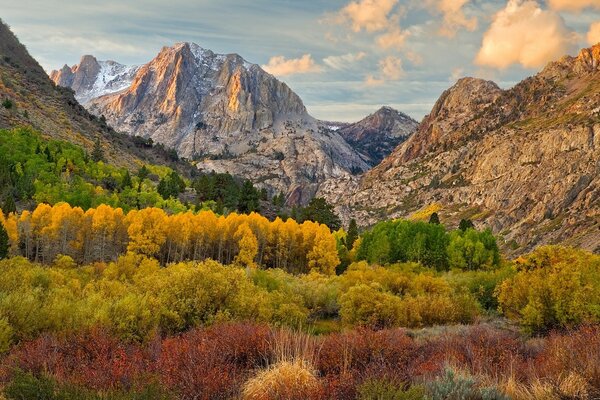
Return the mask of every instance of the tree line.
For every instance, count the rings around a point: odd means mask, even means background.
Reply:
[[[335,239],[329,228],[325,225],[310,221],[299,223],[291,219],[284,221],[279,218],[272,221],[255,213],[245,215],[234,213],[223,216],[207,210],[194,213],[190,211],[171,215],[158,208],[148,208],[126,212],[120,208],[104,205],[86,210],[62,202],[52,206],[40,203],[32,212],[12,213],[0,219],[8,235],[11,255],[20,255],[36,262],[51,263],[60,255],[65,255],[80,263],[116,260],[119,255],[130,252],[156,258],[163,264],[183,261],[212,259],[224,264],[233,263],[249,267],[279,268],[295,273],[314,271],[331,274],[339,262]]]

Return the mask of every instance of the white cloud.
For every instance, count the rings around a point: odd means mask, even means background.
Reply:
[[[600,9],[600,1],[596,0],[547,0],[550,7],[557,10],[576,11],[580,11],[586,8],[596,8]]]
[[[302,57],[294,59],[287,59],[283,56],[275,56],[271,58],[267,64],[262,66],[263,69],[273,75],[280,76],[308,73],[320,72],[322,68],[316,64],[314,60],[310,54],[304,54]]]
[[[323,63],[332,69],[337,70],[345,70],[349,69],[352,65],[366,57],[366,52],[359,52],[357,53],[350,53],[338,56],[330,56],[323,59]]]
[[[380,61],[379,66],[380,66],[383,77],[389,80],[399,80],[403,75],[404,77],[404,72],[402,62],[400,58],[393,56],[389,56]]]
[[[361,0],[359,1],[354,1],[345,6],[339,13],[339,17],[340,21],[345,21],[349,22],[354,32],[359,32],[362,30],[369,32],[374,32],[384,30],[388,27],[389,23],[388,17],[399,0]]]
[[[568,53],[576,42],[577,36],[567,28],[561,16],[554,11],[542,9],[536,0],[509,0],[507,6],[496,14],[490,27],[484,35],[481,47],[475,61],[479,65],[503,69],[513,64],[519,64],[528,68],[537,68],[552,60],[557,59]]]
[[[592,24],[587,34],[587,40],[590,45],[594,45],[600,42],[600,21]]]
[[[432,10],[443,15],[443,20],[439,30],[440,35],[448,37],[454,37],[458,30],[463,28],[469,31],[473,31],[477,28],[478,22],[477,17],[468,18],[464,12],[464,6],[471,0],[426,0],[426,5]]]

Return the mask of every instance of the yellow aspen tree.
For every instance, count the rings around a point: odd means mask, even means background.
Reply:
[[[335,269],[340,262],[337,251],[337,247],[335,238],[331,233],[328,227],[324,225],[313,227],[311,228],[315,229],[315,235],[312,243],[312,247],[307,255],[308,267],[310,271],[316,271],[324,274],[331,275],[335,273]]]
[[[93,260],[106,261],[116,258],[122,246],[120,243],[123,239],[123,221],[124,215],[121,208],[113,208],[108,205],[101,205],[93,210],[89,210],[86,214],[90,218],[91,238],[90,242],[91,250],[91,257]]]
[[[237,229],[234,235],[234,238],[237,242],[238,252],[233,263],[248,268],[256,268],[255,259],[258,253],[258,241],[247,223],[242,223]]]
[[[31,215],[31,227],[33,239],[33,247],[32,251],[33,253],[32,257],[35,262],[39,262],[52,261],[50,260],[46,260],[45,253],[52,239],[47,236],[47,227],[50,225],[52,209],[48,204],[43,203],[38,205]]]
[[[147,208],[140,210],[133,210],[129,212],[125,220],[127,225],[127,232],[129,239],[127,250],[136,253],[146,255],[150,257],[155,256],[159,251],[166,240],[166,230],[164,225],[167,217],[165,213],[162,209],[154,208]]]
[[[18,228],[20,241],[23,243],[23,256],[31,260],[34,256],[35,241],[32,222],[31,221],[31,217],[32,213],[26,210],[24,210],[21,214],[18,219]]]
[[[261,266],[265,257],[269,227],[270,223],[268,219],[264,217],[257,213],[252,213],[247,216],[247,222],[249,226],[254,234],[258,242],[258,252],[257,256],[256,261]]]
[[[6,229],[8,234],[10,245],[10,253],[13,255],[17,255],[19,251],[19,240],[18,219],[18,215],[15,213],[10,213],[4,222],[5,229]]]

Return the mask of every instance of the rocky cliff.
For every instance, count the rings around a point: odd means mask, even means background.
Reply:
[[[286,191],[290,203],[306,202],[314,195],[320,183],[329,178],[342,178],[370,169],[369,159],[346,142],[339,133],[309,115],[302,101],[289,87],[261,69],[258,65],[249,63],[237,54],[219,55],[192,43],[179,43],[172,47],[166,47],[149,63],[136,69],[115,65],[111,74],[101,73],[104,64],[91,57],[84,57],[80,65],[51,73],[55,83],[73,88],[81,99],[86,101],[85,106],[97,116],[104,115],[110,125],[125,133],[151,138],[155,141],[176,149],[180,155],[196,161],[199,169],[224,171],[251,179],[260,186],[265,187],[273,193]],[[390,135],[397,135],[401,127],[390,127]],[[98,77],[120,77],[99,82]],[[410,129],[402,131],[404,136]]]
[[[363,225],[370,225],[379,219],[408,216],[423,208],[440,209],[442,221],[452,226],[462,218],[472,218],[479,227],[489,227],[500,236],[505,249],[515,253],[524,252],[539,244],[564,242],[600,252],[600,45],[584,50],[576,57],[566,57],[550,64],[536,76],[526,79],[509,90],[502,90],[491,82],[474,79],[463,79],[443,94],[415,133],[378,166],[362,176],[326,182],[319,193],[334,203],[346,218],[354,217]]]

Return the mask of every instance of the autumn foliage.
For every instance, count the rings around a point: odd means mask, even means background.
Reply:
[[[551,398],[593,399],[600,394],[600,375],[597,367],[600,356],[600,330],[596,327],[584,327],[571,332],[553,333],[544,339],[529,340],[512,331],[484,325],[458,328],[443,332],[430,332],[417,335],[398,329],[377,331],[358,330],[318,337],[307,337],[314,345],[313,364],[300,360],[278,361],[277,331],[264,325],[234,323],[192,330],[180,336],[156,338],[144,345],[126,344],[109,335],[106,331],[96,329],[67,336],[44,336],[18,346],[4,359],[1,375],[2,382],[10,384],[17,370],[48,378],[65,385],[75,385],[98,392],[139,391],[149,384],[158,384],[170,393],[172,399],[229,399],[234,398],[259,399],[294,398],[345,399],[368,398],[371,393],[440,393],[446,391],[473,395],[494,392],[498,398],[528,398],[521,395],[544,392]]]
[[[335,239],[327,226],[309,221],[299,224],[292,219],[270,221],[256,213],[241,215],[233,213],[226,216],[219,216],[211,211],[189,212],[170,215],[158,208],[147,208],[140,210],[133,210],[126,214],[119,208],[104,205],[84,211],[78,207],[72,207],[66,203],[59,203],[53,206],[40,203],[33,212],[23,211],[20,215],[12,214],[1,220],[8,232],[12,255],[21,255],[35,262],[48,263],[55,261],[58,255],[65,255],[80,263],[115,260],[127,251],[156,258],[164,264],[189,260],[200,260],[212,259],[224,264],[234,263],[249,267],[279,268],[295,273],[305,273],[312,270],[331,275],[339,262]]]

